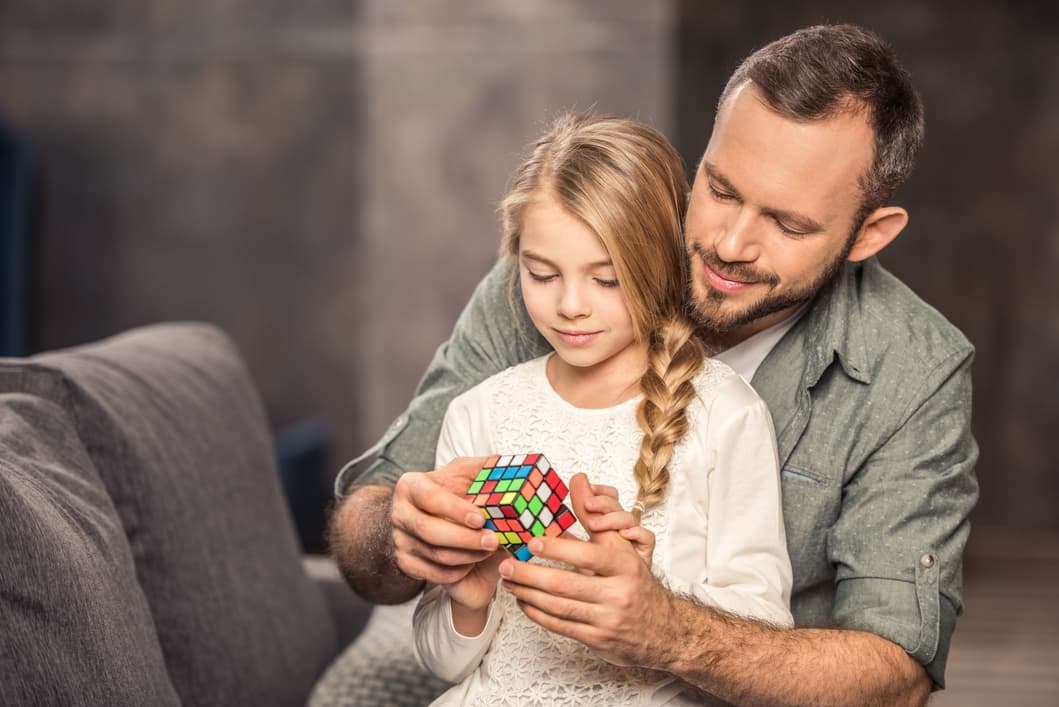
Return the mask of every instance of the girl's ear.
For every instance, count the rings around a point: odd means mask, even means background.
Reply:
[[[860,228],[854,244],[848,256],[848,261],[857,262],[865,260],[876,254],[891,243],[907,225],[909,218],[907,211],[903,207],[890,206],[879,208],[870,213]]]

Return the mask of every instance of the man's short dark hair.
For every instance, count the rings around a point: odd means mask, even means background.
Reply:
[[[845,111],[866,109],[874,132],[874,162],[861,180],[863,199],[857,221],[861,223],[867,214],[886,203],[911,172],[924,135],[923,106],[907,71],[900,65],[892,48],[874,33],[852,24],[814,26],[797,31],[763,47],[744,60],[730,78],[720,99],[719,108],[731,93],[748,81],[752,81],[773,111],[797,121],[824,120]]]

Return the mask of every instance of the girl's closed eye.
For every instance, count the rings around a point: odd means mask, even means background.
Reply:
[[[532,280],[538,282],[548,282],[553,280],[557,277],[557,273],[535,272],[527,267],[526,272],[531,279]]]
[[[599,278],[595,278],[596,281],[600,286],[608,288],[614,288],[619,287],[619,282],[617,279]]]

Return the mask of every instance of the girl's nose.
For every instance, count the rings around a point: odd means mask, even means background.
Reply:
[[[560,316],[566,319],[576,319],[588,316],[590,312],[590,308],[586,297],[580,286],[576,285],[569,285],[564,283],[558,304],[558,312]]]

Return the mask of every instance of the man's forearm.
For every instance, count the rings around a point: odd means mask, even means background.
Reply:
[[[676,599],[672,653],[665,657],[668,671],[726,701],[739,705],[924,705],[929,697],[931,683],[926,671],[899,646],[878,636],[861,631],[822,629],[778,629],[753,621],[728,615],[683,599]]]
[[[364,486],[355,489],[342,502],[333,515],[329,534],[332,553],[340,570],[353,590],[363,598],[374,603],[393,604],[411,600],[422,588],[424,582],[410,578],[401,572],[394,560],[390,515],[393,488],[384,486]]]

